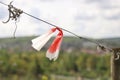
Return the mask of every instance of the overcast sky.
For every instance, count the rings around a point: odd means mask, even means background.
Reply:
[[[14,0],[13,4],[14,6],[23,10],[26,12],[31,14],[42,19],[46,20],[51,23],[58,25],[58,26],[71,31],[81,36],[89,37],[94,38],[101,38],[116,37],[120,37],[120,0]],[[18,27],[16,34],[16,36],[23,36],[40,35],[48,31],[52,26],[48,25],[44,23],[34,19],[24,14],[22,14],[20,18],[20,21],[17,23]],[[2,21],[6,21],[8,17],[8,14],[7,7],[1,4],[0,5],[0,37],[12,37],[13,35],[14,30],[15,26],[14,21],[10,21],[9,23],[5,24],[2,23]],[[0,0],[1,1],[7,4],[12,0]],[[71,34],[64,32],[65,35],[71,35]]]

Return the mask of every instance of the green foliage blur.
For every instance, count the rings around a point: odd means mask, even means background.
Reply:
[[[99,78],[99,80],[109,80],[110,78],[110,55],[106,54],[102,55],[98,54],[90,54],[78,52],[79,51],[69,53],[65,52],[60,52],[60,54],[59,58],[55,61],[51,61],[45,57],[45,53],[44,51],[38,52],[34,51],[24,52],[10,52],[6,50],[2,49],[1,51],[0,49],[0,80],[62,80],[64,79],[57,79],[53,77],[55,76],[55,75],[59,77],[60,76],[65,76],[70,77],[72,76],[77,77],[73,79],[73,78],[68,79],[68,80],[76,80],[78,79],[75,79],[78,77],[91,79],[95,79],[95,80]],[[66,80],[66,79],[63,80]]]

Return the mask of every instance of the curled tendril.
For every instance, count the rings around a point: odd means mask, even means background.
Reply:
[[[17,21],[17,20],[23,12],[22,10],[18,9],[12,5],[12,2],[14,1],[10,2],[9,6],[8,4],[9,17],[7,21],[6,21],[2,23],[6,23],[10,21],[10,19],[13,20]]]
[[[115,60],[116,60],[120,59],[120,53],[118,51],[116,54]]]
[[[11,20],[14,20],[15,22],[15,26],[16,26],[15,30],[13,34],[13,35],[15,39],[16,28],[17,30],[17,23],[16,25],[17,19],[18,21],[20,16],[23,12],[23,11],[13,6],[12,3],[13,2],[12,0],[8,6],[9,16],[8,20],[4,22],[3,20],[3,23],[7,23]]]

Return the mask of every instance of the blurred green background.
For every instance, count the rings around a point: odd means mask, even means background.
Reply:
[[[110,54],[107,54],[102,52],[98,52],[96,49],[96,45],[88,42],[86,41],[80,40],[74,37],[65,37],[62,44],[59,57],[56,61],[49,61],[45,56],[46,51],[50,44],[53,38],[52,38],[50,42],[48,42],[44,48],[39,52],[35,51],[31,46],[31,41],[29,41],[35,37],[20,37],[15,39],[11,38],[6,38],[0,39],[0,80],[110,80],[111,76],[110,71]],[[120,45],[116,42],[120,40],[120,39],[115,39],[104,39],[98,40],[99,42],[109,44],[109,46],[112,46],[114,42],[114,46],[116,47]]]

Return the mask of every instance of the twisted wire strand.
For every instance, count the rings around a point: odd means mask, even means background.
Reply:
[[[60,28],[65,31],[77,37],[77,38],[85,40],[95,44],[102,50],[105,51],[103,50],[107,50],[111,52],[115,52],[115,49],[110,48],[98,42],[97,40],[88,38],[82,37],[66,29],[59,27],[58,26],[47,21],[34,16],[26,12],[23,11],[21,12],[33,18],[45,23],[54,27],[56,27]],[[14,32],[13,36],[14,35],[15,38],[16,29],[17,31],[17,25],[15,21],[15,27],[16,25]],[[10,7],[8,5],[0,1],[0,3],[4,5]],[[119,56],[117,53],[117,58],[118,60]],[[13,7],[16,9],[18,9],[18,8]],[[120,52],[119,50],[118,52]],[[13,5],[12,4],[12,6],[13,6]],[[19,10],[20,10],[21,9],[19,9]]]

